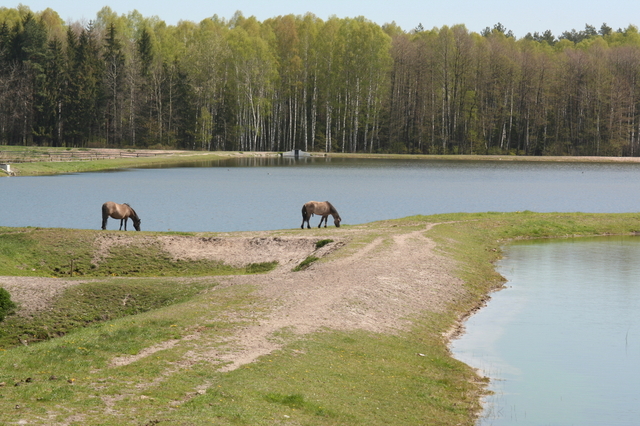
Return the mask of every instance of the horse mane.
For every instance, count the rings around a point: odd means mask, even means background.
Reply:
[[[338,214],[337,210],[330,202],[326,201],[327,204],[330,210],[330,214],[334,215],[334,214],[338,216],[339,218],[339,212]]]
[[[137,214],[133,208],[127,203],[123,203],[123,205],[126,205],[130,209],[132,213],[131,217],[137,219],[135,220],[139,219]]]

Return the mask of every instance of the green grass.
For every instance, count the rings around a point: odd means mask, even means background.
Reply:
[[[318,257],[311,255],[310,255],[298,265],[292,269],[293,272],[297,272],[303,270],[307,268],[313,263],[319,259]]]
[[[359,332],[327,332],[317,333],[229,373],[219,373],[209,363],[199,362],[181,368],[172,364],[184,358],[190,348],[186,340],[130,365],[117,367],[108,363],[116,355],[134,355],[158,342],[180,338],[189,332],[189,325],[166,317],[167,309],[132,318],[114,321],[79,331],[58,339],[35,346],[17,348],[0,357],[0,362],[13,363],[17,367],[0,372],[0,380],[8,384],[0,393],[0,421],[12,422],[18,419],[36,419],[45,413],[54,421],[63,422],[73,413],[80,425],[150,424],[207,425],[214,421],[221,425],[270,425],[285,421],[310,425],[387,425],[426,424],[442,425],[471,424],[468,420],[478,408],[474,373],[463,364],[450,358],[437,333],[425,325],[440,318],[426,318],[409,333],[398,336]],[[237,322],[224,329],[209,329],[200,333],[224,335],[242,324]],[[190,304],[174,306],[181,313],[196,305]],[[193,390],[208,385],[208,390],[201,395]],[[19,412],[13,408],[16,404],[24,407]],[[235,310],[247,307],[237,303]],[[208,313],[212,318],[220,313]],[[113,414],[104,413],[108,407]]]
[[[225,346],[210,337],[223,338],[237,328],[247,324],[256,308],[255,299],[250,295],[252,288],[238,286],[217,291],[215,296],[205,292],[187,301],[133,316],[96,324],[70,332],[63,337],[36,344],[0,351],[0,398],[0,424],[13,423],[25,418],[37,424],[43,421],[41,416],[47,415],[46,424],[146,424],[135,412],[142,402],[140,414],[146,417],[157,411],[170,410],[173,400],[184,398],[184,393],[203,380],[204,366],[196,361],[192,368],[187,364],[172,371],[172,363],[181,360],[192,347],[190,339],[180,340],[190,335],[197,335],[200,340],[211,339],[210,349]],[[131,365],[118,366],[111,363],[114,358],[139,355],[142,350],[164,342],[177,342]],[[114,409],[121,414],[112,417],[104,412],[110,399],[114,401]],[[153,400],[141,398],[153,394]],[[234,313],[233,319],[228,317],[229,311]]]
[[[32,318],[14,315],[0,323],[0,348],[7,348],[23,342],[34,342],[64,335],[75,328],[84,327],[94,323],[137,314],[179,302],[213,285],[192,280],[185,282],[184,277],[195,277],[240,274],[257,274],[269,272],[277,266],[277,262],[252,263],[243,267],[232,267],[217,261],[201,260],[177,260],[162,250],[159,244],[150,242],[148,235],[131,233],[126,236],[133,239],[129,245],[118,247],[95,260],[97,255],[96,238],[103,235],[105,231],[61,229],[21,228],[0,228],[0,275],[19,276],[40,276],[72,279],[99,277],[103,278],[128,277],[138,279],[99,281],[79,284],[68,289],[56,300],[52,309],[41,312]]]
[[[203,290],[215,286],[212,281],[180,281],[165,279],[136,279],[134,280],[120,280],[98,281],[78,284],[69,288],[56,299],[51,308],[28,317],[13,315],[0,322],[0,348],[9,348],[22,343],[27,344],[62,336],[73,330],[93,324],[142,313],[184,301]]]
[[[188,153],[186,152],[179,156],[166,156],[144,157],[81,161],[56,162],[44,161],[25,163],[15,163],[11,164],[12,171],[21,176],[36,175],[42,175],[99,171],[152,166],[169,165],[177,165],[181,163],[185,163],[197,161],[207,161],[223,159],[229,157],[227,155],[223,156],[215,153],[206,153],[198,152]],[[28,147],[18,150],[14,147],[13,151],[20,151],[27,156],[31,153],[55,151],[56,148],[41,148],[35,150]],[[63,147],[56,150],[66,150]],[[7,146],[1,149],[6,151]]]
[[[187,425],[262,425],[285,424],[324,425],[473,425],[484,387],[471,368],[451,358],[443,334],[452,328],[459,318],[480,304],[490,290],[502,285],[504,279],[494,271],[493,263],[500,258],[504,244],[517,239],[640,233],[640,214],[576,214],[519,212],[418,216],[360,226],[366,232],[351,239],[340,255],[351,252],[371,239],[426,228],[427,224],[440,223],[424,233],[436,242],[439,253],[457,261],[456,274],[464,280],[466,292],[457,296],[445,311],[413,318],[413,327],[405,333],[390,335],[357,331],[346,332],[326,330],[301,338],[285,330],[278,336],[284,347],[225,374],[216,368],[225,364],[223,354],[235,348],[230,336],[250,324],[258,324],[263,313],[270,309],[250,287],[239,285],[209,289],[193,289],[193,293],[172,296],[157,305],[144,301],[147,311],[69,331],[63,337],[0,351],[0,415],[0,425],[12,423],[89,425],[156,424]],[[76,308],[90,317],[122,309],[119,305],[131,289],[119,288],[103,293],[91,308]],[[174,279],[118,279],[104,283],[128,283],[150,291],[147,286],[178,287]],[[111,362],[123,356],[142,355],[147,348],[158,349],[130,364],[119,366]],[[19,247],[32,250],[35,243],[25,237],[12,240],[14,257],[18,257]],[[73,300],[86,297],[68,292],[68,304],[59,304],[59,313],[74,308]],[[194,286],[215,284],[206,278],[192,281]],[[152,295],[141,290],[141,302]]]
[[[317,249],[321,248],[328,244],[333,242],[335,240],[329,239],[323,239],[316,242],[315,247]]]
[[[475,376],[467,367],[449,357],[446,350],[438,342],[441,338],[418,325],[412,332],[397,337],[363,332],[329,332],[317,333],[231,373],[216,377],[215,384],[206,394],[193,399],[170,420],[179,424],[207,424],[207,419],[216,418],[222,425],[268,425],[288,421],[295,424],[322,425],[457,424],[466,420],[479,406],[473,395]]]
[[[6,315],[12,313],[17,306],[11,299],[11,296],[7,290],[1,287],[0,288],[0,323],[5,319]]]
[[[138,277],[199,276],[239,274],[268,272],[278,265],[274,262],[251,264],[244,267],[233,267],[218,261],[206,260],[185,260],[175,259],[161,247],[157,241],[149,242],[147,236],[154,233],[130,233],[126,236],[132,239],[129,245],[116,247],[103,256],[99,254],[95,242],[98,235],[104,235],[104,231],[44,228],[0,228],[0,275],[23,276],[76,277],[98,277],[115,276]]]

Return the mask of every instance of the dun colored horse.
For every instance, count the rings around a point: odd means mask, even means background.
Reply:
[[[327,201],[322,202],[310,201],[303,205],[302,210],[302,217],[303,219],[301,227],[303,230],[305,222],[307,223],[307,228],[310,228],[309,220],[311,216],[316,215],[322,216],[318,228],[320,228],[324,220],[325,228],[327,227],[327,223],[328,215],[332,215],[334,219],[334,223],[336,227],[340,227],[341,218],[334,206]]]
[[[125,231],[127,230],[127,222],[128,218],[131,218],[134,226],[137,231],[140,231],[140,226],[141,220],[133,209],[127,204],[119,204],[110,201],[102,204],[102,230],[106,229],[107,220],[110,216],[115,219],[120,219],[120,230],[122,230],[123,222]]]

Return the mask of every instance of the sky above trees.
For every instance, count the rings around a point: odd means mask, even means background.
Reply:
[[[16,7],[21,3],[35,12],[50,8],[57,12],[64,21],[94,20],[97,12],[105,6],[109,6],[115,13],[124,14],[136,10],[144,16],[157,16],[171,26],[182,20],[198,22],[215,14],[222,18],[230,19],[236,11],[241,11],[244,16],[254,16],[260,21],[277,16],[290,14],[301,15],[310,12],[322,19],[335,15],[340,18],[362,16],[380,25],[393,21],[407,32],[421,24],[426,29],[463,24],[471,31],[480,32],[485,28],[500,23],[519,38],[529,33],[550,31],[556,36],[573,29],[582,30],[588,24],[599,28],[603,22],[614,29],[640,24],[640,2],[636,0],[585,0],[578,2],[571,0],[487,0],[483,1],[461,0],[434,1],[416,0],[273,0],[269,1],[255,0],[215,1],[207,0],[185,0],[166,2],[154,0],[85,0],[81,2],[71,2],[67,0],[26,0],[12,4],[3,4],[4,7]]]

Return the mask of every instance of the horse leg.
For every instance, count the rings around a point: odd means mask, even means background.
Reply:
[[[310,225],[309,221],[313,214],[308,211],[305,204],[304,206],[303,204],[302,211],[302,218],[303,218],[302,222],[301,229],[305,229],[304,228],[305,221],[307,224],[307,229],[310,229]]]
[[[126,223],[123,222],[125,221],[125,219],[121,219],[120,222],[120,226],[119,230],[121,231],[122,229],[123,223],[125,224],[125,231],[126,229]]]
[[[301,211],[302,213],[302,220],[301,229],[304,229],[304,224],[306,220],[308,220],[306,216],[307,216],[306,213],[307,213],[306,208],[307,207],[303,206]]]

